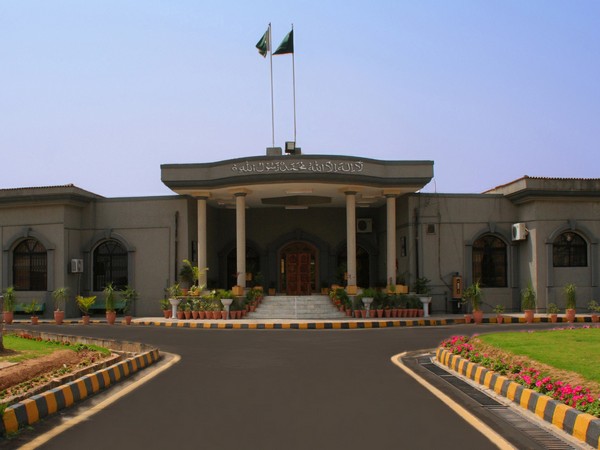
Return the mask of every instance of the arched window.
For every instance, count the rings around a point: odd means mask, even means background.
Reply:
[[[482,287],[507,287],[507,247],[503,240],[493,235],[484,235],[478,239],[473,243],[472,254],[472,273],[474,282],[479,280]]]
[[[43,291],[47,290],[47,253],[46,249],[40,242],[35,239],[30,238],[23,241],[16,246],[13,253],[13,285],[16,290],[33,291]]]
[[[560,234],[553,242],[553,267],[587,267],[587,245],[584,239],[576,233],[568,231]]]
[[[100,292],[108,283],[112,283],[116,289],[124,289],[128,282],[128,254],[125,248],[117,240],[108,240],[97,246],[93,253],[93,289]]]

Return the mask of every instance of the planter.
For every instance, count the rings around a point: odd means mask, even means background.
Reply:
[[[550,314],[550,319],[551,323],[556,323],[558,320],[558,314]]]
[[[383,310],[385,318],[391,318],[393,314],[393,310],[391,309],[386,309],[384,310]]]
[[[529,309],[525,309],[527,310],[524,310],[524,315],[526,323],[533,323],[534,319],[534,310]]]
[[[222,311],[221,312],[221,319],[225,320],[228,319],[228,311],[224,310]]]
[[[465,322],[466,324],[470,324],[472,320],[472,314],[465,314],[464,316]]]
[[[176,314],[177,319],[182,320],[184,319],[184,311],[177,311]]]
[[[361,317],[361,313],[360,310],[354,310],[354,316],[355,318],[359,318]]]
[[[65,315],[65,312],[61,310],[58,310],[54,311],[54,318],[55,322],[57,325],[61,325],[63,323]]]
[[[572,323],[575,321],[576,310],[574,309],[566,309],[566,318],[567,322]]]
[[[503,322],[503,316],[499,314],[498,314],[496,318],[496,320],[498,324],[502,324]]]
[[[32,316],[31,319],[31,324],[33,325],[37,325],[38,323],[39,318],[36,316]]]
[[[132,316],[130,315],[128,315],[124,317],[125,323],[126,325],[130,325],[132,320]]]
[[[350,317],[352,316],[352,312],[351,309],[346,309],[345,312],[346,316]]]
[[[368,316],[371,318],[375,318],[377,314],[377,311],[372,309],[370,309],[368,313]]]
[[[476,324],[481,324],[483,320],[483,311],[481,310],[475,310],[477,311],[473,311],[473,319]]]
[[[187,321],[188,320],[192,317],[192,315],[191,311],[186,311],[188,310],[184,311],[184,317]]]
[[[113,326],[116,320],[116,311],[107,311],[106,314],[106,319],[108,324]]]
[[[89,325],[90,321],[90,317],[89,315],[86,315],[82,316],[82,323],[85,325]]]
[[[3,318],[5,323],[8,324],[12,324],[14,319],[14,312],[10,311],[4,311],[3,314]]]
[[[200,311],[198,312],[199,316],[199,319],[202,320],[206,319],[206,312],[204,311]]]
[[[163,312],[164,318],[170,318],[171,316],[171,311],[169,310],[162,310]]]
[[[378,309],[376,310],[377,316],[378,318],[382,318],[384,314],[384,310],[382,309]]]
[[[195,320],[197,320],[199,316],[199,312],[197,311],[192,311],[192,318]]]
[[[591,317],[591,321],[595,323],[599,322],[599,318],[600,316],[597,314],[592,314]]]

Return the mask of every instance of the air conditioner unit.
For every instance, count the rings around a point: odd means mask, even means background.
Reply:
[[[357,218],[357,223],[356,228],[358,233],[371,233],[372,231],[372,219],[368,218],[359,218],[358,220]]]
[[[515,241],[519,241],[527,239],[528,231],[525,223],[516,223],[512,225],[512,240]]]
[[[83,260],[81,259],[72,259],[71,262],[71,273],[82,273],[83,271]]]

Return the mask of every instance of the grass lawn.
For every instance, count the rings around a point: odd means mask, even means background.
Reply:
[[[24,360],[36,358],[53,353],[54,351],[68,349],[77,350],[77,346],[67,346],[60,344],[23,338],[13,335],[4,335],[3,340],[5,349],[11,350],[10,354],[4,355],[0,355],[0,361],[19,362]],[[87,348],[100,351],[106,354],[111,352],[107,349],[88,345]]]
[[[600,328],[590,328],[588,329],[555,330],[528,332],[515,332],[481,335],[477,337],[485,343],[516,355],[522,355],[556,368],[579,373],[582,377],[600,384]]]

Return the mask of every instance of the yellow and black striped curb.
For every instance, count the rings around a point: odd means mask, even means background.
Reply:
[[[158,361],[160,355],[157,348],[124,360],[109,367],[84,376],[66,384],[31,397],[23,401],[7,407],[0,422],[0,434],[4,435],[16,432],[20,429],[36,422],[45,417],[55,413],[60,410],[66,408],[83,399],[124,379],[138,371]]]
[[[594,416],[579,411],[547,396],[525,387],[507,378],[459,356],[453,354],[442,348],[438,348],[436,355],[438,361],[451,369],[507,398],[535,414],[539,417],[595,448],[600,449],[600,420]]]
[[[130,325],[135,325],[200,328],[207,329],[345,329],[426,326],[453,325],[465,324],[466,320],[462,317],[434,319],[417,318],[413,320],[409,319],[394,320],[374,318],[365,320],[349,321],[335,320],[328,322],[298,322],[294,323],[274,322],[253,323],[241,319],[235,322],[227,321],[210,321],[191,319],[165,322],[161,320],[133,320]],[[522,324],[527,323],[524,317],[503,316],[503,324]],[[63,325],[82,325],[82,319],[64,319]],[[575,323],[588,323],[592,321],[590,316],[576,316]],[[483,317],[482,324],[498,324],[496,317]],[[550,317],[535,317],[532,323],[550,323]],[[17,319],[12,322],[17,325],[30,324],[30,320]],[[54,319],[40,319],[38,324],[55,324]],[[89,324],[106,324],[106,319],[92,319]],[[558,316],[556,324],[568,324],[566,318]],[[115,325],[126,325],[124,320],[118,320]]]
[[[296,322],[292,323],[280,322],[250,323],[241,321],[239,322],[208,322],[189,320],[174,321],[170,322],[149,320],[135,322],[139,325],[160,326],[178,328],[221,329],[250,329],[255,330],[272,329],[287,330],[291,329],[300,330],[345,329],[361,329],[403,327],[428,326],[438,326],[459,323],[465,323],[463,319],[456,321],[452,319],[419,319],[417,320],[407,320],[401,321],[397,320],[344,322],[339,321],[323,322]]]

